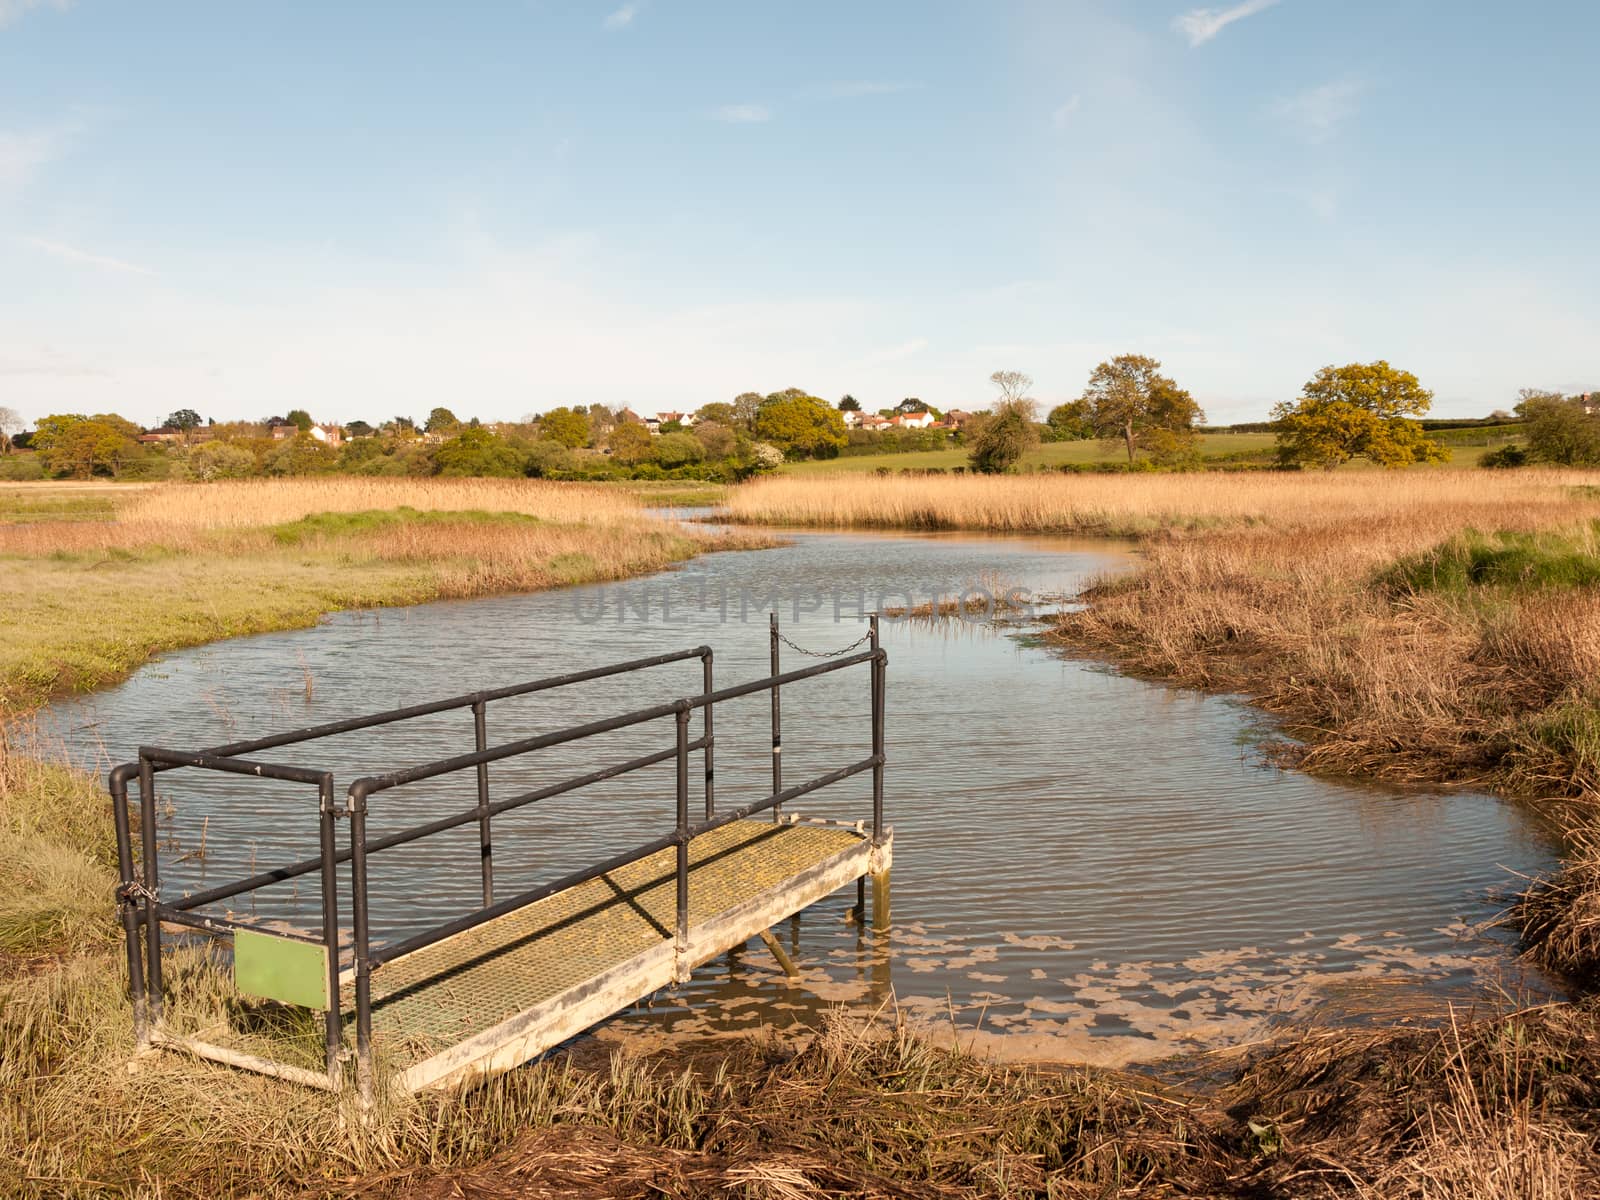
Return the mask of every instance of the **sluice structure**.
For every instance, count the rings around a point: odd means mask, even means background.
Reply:
[[[893,838],[883,821],[885,656],[873,617],[862,649],[782,672],[776,615],[771,623],[771,674],[757,680],[717,689],[711,647],[703,646],[197,751],[148,746],[110,774],[121,874],[119,898],[139,1052],[170,1049],[335,1092],[353,1085],[369,1100],[380,1086],[404,1091],[448,1087],[515,1067],[666,986],[687,980],[695,968],[759,935],[791,976],[796,970],[769,929],[854,881],[857,919],[864,919],[866,879],[873,880],[873,924],[886,926]],[[254,777],[302,787],[320,832],[318,855],[174,899],[161,898],[155,776],[180,769]],[[666,763],[675,764],[676,820],[660,837],[511,897],[495,895],[494,819],[549,798]],[[482,903],[472,911],[396,942],[373,942],[368,860],[394,848],[474,825],[482,867]],[[783,781],[780,692],[815,677],[863,668],[871,695],[871,742],[867,756],[799,783]],[[703,665],[698,693],[491,746],[488,713],[493,702],[696,659]],[[352,781],[341,793],[330,770],[252,757],[330,737],[470,709],[476,738],[472,751]],[[715,715],[719,704],[764,694],[770,697],[772,784],[761,796],[721,809],[715,787]],[[493,765],[624,729],[671,724],[672,742],[659,749],[516,795],[494,795]],[[163,943],[198,933],[231,943],[232,998],[199,1010],[180,994],[186,980],[165,980]],[[366,821],[390,790],[461,774],[476,779],[476,804],[409,828],[371,837]],[[237,915],[239,897],[303,876],[320,884],[320,921],[314,932]],[[783,806],[863,772],[872,778],[871,815],[853,823],[798,817]],[[138,820],[130,803],[130,785],[137,791]],[[691,790],[691,766],[702,782]]]

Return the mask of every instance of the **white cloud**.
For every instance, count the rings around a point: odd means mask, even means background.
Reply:
[[[1359,99],[1367,87],[1360,80],[1348,79],[1328,83],[1279,100],[1271,108],[1272,115],[1289,126],[1298,136],[1314,144],[1325,142],[1335,135],[1340,125],[1357,112]]]
[[[756,104],[723,105],[712,112],[713,119],[727,123],[741,124],[750,123],[762,123],[771,119],[771,111],[767,106]]]
[[[1081,106],[1081,98],[1080,94],[1074,94],[1068,100],[1053,111],[1051,116],[1052,122],[1057,129],[1063,129],[1070,123],[1071,119],[1079,110]]]
[[[637,3],[626,3],[606,16],[603,22],[603,28],[608,31],[619,31],[629,28],[639,13],[641,5]]]
[[[1226,9],[1200,8],[1194,9],[1175,18],[1172,24],[1173,29],[1187,38],[1191,46],[1198,46],[1215,38],[1226,26],[1275,6],[1280,0],[1245,0]]]
[[[0,29],[19,20],[27,13],[36,8],[47,7],[62,11],[70,7],[74,0],[0,0]]]
[[[34,237],[21,237],[18,241],[36,250],[66,261],[121,273],[155,275],[154,271],[143,266],[120,259],[91,252],[60,242]]]

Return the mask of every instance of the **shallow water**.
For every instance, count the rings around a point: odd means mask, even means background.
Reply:
[[[1554,862],[1553,836],[1520,806],[1485,794],[1396,791],[1313,778],[1264,766],[1252,748],[1271,731],[1248,705],[1136,681],[1030,644],[1025,613],[995,621],[889,622],[887,819],[895,826],[894,927],[885,946],[846,921],[850,888],[782,928],[805,968],[805,987],[790,989],[757,943],[610,1023],[610,1034],[726,1031],[801,1020],[829,1002],[876,1009],[891,1001],[910,1020],[956,1025],[999,1053],[1118,1062],[1246,1040],[1317,1008],[1348,1020],[1543,982],[1512,973],[1507,944],[1472,928],[1493,913],[1489,892]],[[860,612],[980,586],[1059,595],[1128,562],[1126,550],[1104,542],[959,536],[798,534],[782,549],[707,556],[678,571],[623,584],[333,616],[314,629],[245,638],[166,656],[119,687],[50,709],[46,725],[82,759],[128,758],[140,743],[190,748],[702,643],[714,646],[719,685],[765,674],[771,602],[794,642],[827,652],[864,633]],[[316,797],[303,787],[177,771],[160,777],[168,895],[316,853]],[[496,819],[496,893],[503,897],[670,830],[671,763]],[[373,936],[393,939],[471,910],[479,887],[475,825],[372,858]],[[788,785],[867,755],[870,737],[866,669],[861,667],[784,689],[784,773]],[[698,660],[490,706],[492,744],[699,691]],[[334,770],[341,791],[353,778],[471,749],[471,716],[464,711],[261,756]],[[492,767],[496,798],[672,744],[670,720]],[[717,709],[717,784],[720,809],[764,795],[770,772],[764,694]],[[373,834],[471,806],[475,781],[469,773],[375,796]],[[310,927],[318,919],[314,877],[259,893],[250,912]],[[805,798],[792,810],[857,820],[870,814],[863,776]],[[811,662],[786,649],[785,667]]]

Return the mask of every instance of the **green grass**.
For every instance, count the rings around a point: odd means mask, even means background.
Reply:
[[[454,511],[436,510],[420,511],[407,505],[393,509],[319,513],[268,528],[274,539],[281,545],[298,545],[310,539],[344,537],[387,530],[410,524],[492,524],[537,525],[541,519],[529,514],[475,510]]]
[[[1573,531],[1541,531],[1534,533],[1502,531],[1487,534],[1474,530],[1466,531],[1423,553],[1403,560],[1385,572],[1382,581],[1393,591],[1465,592],[1484,587],[1548,588],[1557,589],[1600,586],[1600,521]]]
[[[968,466],[968,450],[961,446],[941,450],[855,456],[787,463],[780,469],[787,474],[831,474],[843,472],[870,472],[880,467],[896,471],[903,469],[949,469]],[[1046,443],[1031,451],[1023,460],[1024,468],[1126,462],[1126,452],[1110,448],[1098,440]],[[1252,460],[1266,462],[1271,460],[1275,446],[1274,436],[1266,433],[1209,434],[1200,439],[1200,451],[1203,459],[1214,462]]]
[[[24,486],[0,487],[0,524],[16,524],[64,521],[107,521],[114,518],[119,498],[125,492],[87,488],[67,489],[40,484]]]

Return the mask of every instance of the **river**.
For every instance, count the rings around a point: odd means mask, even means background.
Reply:
[[[854,889],[829,898],[780,930],[804,966],[803,987],[790,987],[759,945],[701,968],[692,982],[617,1017],[604,1036],[633,1038],[789,1026],[830,1005],[889,1011],[1004,1055],[1120,1063],[1246,1042],[1308,1015],[1359,1022],[1547,984],[1515,969],[1506,939],[1477,929],[1494,911],[1490,893],[1555,862],[1555,837],[1523,807],[1491,795],[1392,789],[1314,778],[1268,766],[1256,748],[1275,731],[1246,703],[1154,685],[1037,645],[1027,610],[987,619],[889,622],[887,819],[895,827],[894,925],[885,945],[846,920]],[[675,571],[627,583],[334,615],[312,629],[249,637],[165,655],[114,689],[53,705],[43,723],[82,762],[128,759],[139,743],[195,747],[673,649],[712,644],[719,685],[766,673],[768,608],[778,605],[785,635],[818,653],[845,647],[864,633],[861,611],[976,588],[1058,598],[1129,562],[1129,548],[1102,541],[952,535],[796,533],[780,549],[708,555]],[[315,798],[292,786],[181,771],[161,777],[163,860],[169,895],[316,852]],[[669,830],[672,818],[671,764],[505,815],[495,822],[497,892],[506,895]],[[374,937],[391,939],[470,910],[478,894],[475,826],[373,857]],[[786,784],[865,756],[870,736],[866,671],[859,667],[784,690]],[[491,706],[490,742],[502,742],[698,691],[698,661]],[[315,744],[275,758],[334,770],[340,790],[353,778],[471,749],[471,716],[462,712]],[[718,806],[763,796],[770,768],[764,695],[718,708]],[[671,744],[670,721],[495,766],[496,797]],[[383,793],[373,803],[374,834],[471,805],[474,781],[463,776]],[[314,926],[316,887],[308,882],[259,893],[257,915]],[[799,811],[855,819],[869,815],[861,777],[802,800]],[[786,649],[786,668],[812,662]]]

